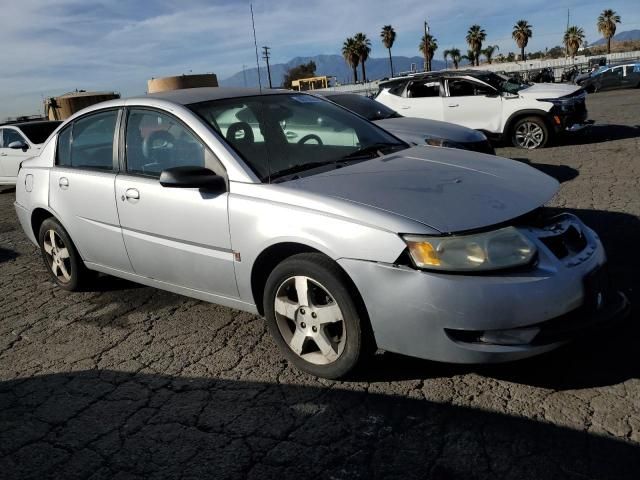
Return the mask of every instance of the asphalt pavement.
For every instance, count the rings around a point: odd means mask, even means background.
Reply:
[[[636,479],[640,477],[640,118],[640,90],[590,94],[587,104],[596,126],[538,152],[499,147],[498,154],[525,162],[561,180],[562,188],[550,204],[576,213],[599,232],[609,254],[613,282],[635,303],[627,323],[582,339],[549,355],[520,362],[491,366],[451,366],[379,352],[357,378],[347,382],[325,381],[299,372],[282,359],[259,317],[108,277],[100,277],[88,292],[69,293],[53,287],[39,253],[24,237],[13,211],[14,192],[0,192],[0,479],[282,478],[365,479],[375,478],[486,479]]]

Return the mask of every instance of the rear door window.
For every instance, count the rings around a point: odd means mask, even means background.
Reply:
[[[71,126],[60,134],[58,138],[58,164],[77,168],[85,168],[109,171],[114,171],[114,137],[118,114],[118,110],[111,110],[91,114],[74,121]],[[70,134],[70,142],[66,141]]]
[[[439,97],[440,95],[440,81],[422,81],[414,81],[409,84],[406,95],[407,97],[412,98]]]

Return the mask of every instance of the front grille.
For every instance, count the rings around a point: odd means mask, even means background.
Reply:
[[[587,241],[583,233],[574,225],[570,225],[567,229],[556,234],[551,234],[540,239],[558,259],[563,259],[570,255],[579,253],[585,249],[587,245]]]

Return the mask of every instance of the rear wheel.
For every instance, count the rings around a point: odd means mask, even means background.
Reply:
[[[512,131],[512,144],[517,147],[527,149],[532,149],[543,148],[549,141],[549,130],[544,120],[540,117],[534,116],[530,116],[518,120],[514,125]]]
[[[366,318],[362,318],[345,274],[332,260],[321,254],[308,253],[292,256],[279,264],[270,275],[265,286],[264,309],[268,327],[276,343],[288,360],[300,369],[317,376],[334,379],[347,375],[371,351]]]
[[[61,288],[71,291],[76,291],[83,287],[90,276],[90,272],[85,266],[67,232],[58,221],[53,218],[47,218],[42,224],[39,231],[39,243],[43,259],[49,273],[54,282]]]

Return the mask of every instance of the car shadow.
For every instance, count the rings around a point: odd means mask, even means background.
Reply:
[[[640,379],[640,319],[640,256],[632,254],[640,243],[640,218],[626,213],[581,209],[547,208],[552,213],[568,212],[575,214],[598,233],[608,254],[608,267],[613,285],[627,296],[632,304],[629,317],[614,327],[583,336],[555,351],[536,357],[509,363],[488,365],[460,365],[442,364],[389,353],[378,355],[372,360],[373,365],[368,365],[356,374],[355,379],[368,382],[410,380],[451,376],[472,373],[516,383],[552,389],[558,391],[615,385],[630,379]]]
[[[19,255],[17,252],[0,247],[0,263],[1,263],[12,260],[18,257]]]
[[[578,170],[566,165],[558,165],[538,163],[534,163],[529,159],[522,157],[511,157],[513,160],[521,162],[531,166],[554,178],[561,183],[567,182],[579,176],[579,172]]]
[[[91,292],[111,292],[134,289],[145,288],[144,285],[120,278],[104,274],[97,274],[89,283],[84,291]]]
[[[308,385],[120,372],[109,370],[88,370],[45,375],[0,382],[0,406],[3,427],[0,431],[0,466],[6,478],[234,478],[379,478],[448,480],[509,478],[526,479],[604,478],[635,479],[640,468],[640,447],[632,442],[587,432],[588,419],[576,429],[553,425],[549,419],[532,420],[491,411],[491,406],[482,409],[397,395],[371,393],[337,384],[331,388],[313,381]],[[508,399],[514,412],[518,410],[518,399]]]
[[[566,134],[559,138],[556,144],[560,146],[565,146],[602,143],[615,140],[620,140],[640,137],[640,125],[632,126],[627,125],[605,124],[596,124],[586,128],[582,131]]]

